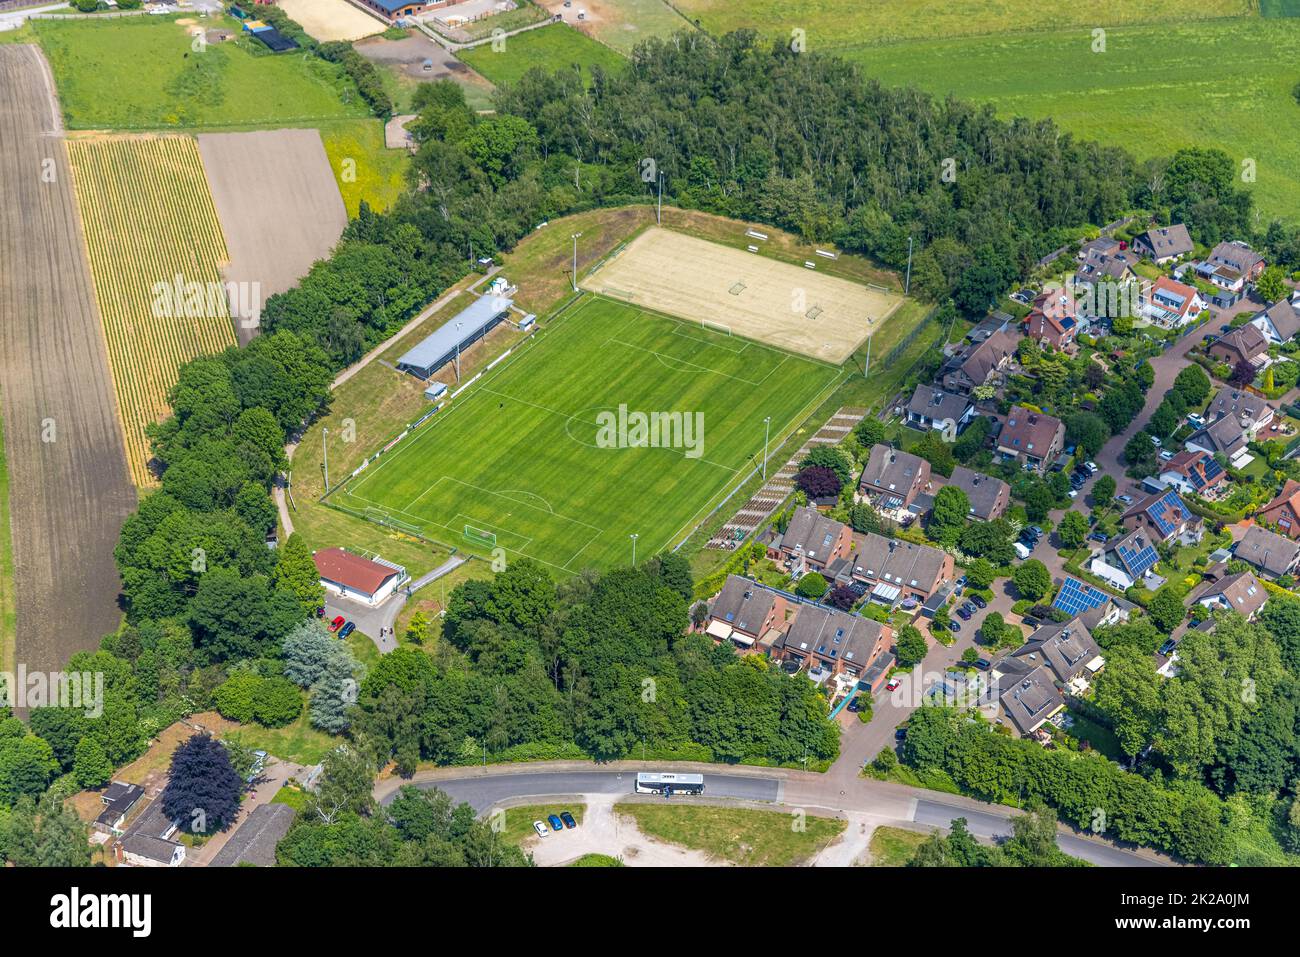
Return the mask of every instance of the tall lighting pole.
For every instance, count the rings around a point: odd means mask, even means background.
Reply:
[[[868,344],[864,369],[864,377],[869,376],[871,345],[873,336],[868,336]]]
[[[657,225],[661,225],[662,221],[662,195],[663,181],[664,177],[661,170],[658,177],[657,223]]]
[[[765,427],[765,438],[762,475],[765,482],[766,480],[769,438],[770,436],[770,423],[771,417],[769,416],[764,419]]]
[[[578,292],[577,277],[577,240],[581,235],[581,233],[572,234],[573,246],[573,262],[572,283],[574,293]]]
[[[633,533],[629,536],[632,542],[632,566],[636,567],[636,543],[640,533]]]
[[[323,466],[325,479],[325,491],[328,491],[329,487],[328,462],[328,452],[327,443],[328,427],[322,427]]]
[[[912,259],[913,237],[909,235],[909,251],[905,283],[905,295],[907,295],[910,289],[910,275]]]
[[[460,333],[463,323],[457,322],[455,327],[457,332],[456,359],[456,378],[458,385],[461,379],[460,360],[460,344],[461,342]]]

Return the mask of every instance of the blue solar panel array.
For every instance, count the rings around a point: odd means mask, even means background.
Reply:
[[[1190,518],[1190,513],[1183,504],[1176,491],[1171,489],[1165,492],[1158,500],[1147,507],[1145,511],[1160,531],[1162,536],[1167,538],[1175,533],[1178,525]],[[1171,520],[1170,511],[1174,513]]]
[[[1102,590],[1073,578],[1066,577],[1060,591],[1052,604],[1073,617],[1087,611],[1102,606],[1111,597]]]
[[[1134,579],[1141,578],[1158,560],[1158,554],[1155,548],[1148,543],[1140,547],[1135,547],[1131,544],[1121,544],[1116,549],[1122,562]]]

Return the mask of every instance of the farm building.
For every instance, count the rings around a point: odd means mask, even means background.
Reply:
[[[460,0],[448,0],[444,3],[425,3],[414,0],[356,0],[359,4],[374,12],[389,22],[393,22],[404,17],[412,17],[423,13],[435,5],[440,7],[454,4]]]
[[[397,368],[427,380],[435,371],[454,358],[458,352],[484,336],[507,315],[513,304],[512,300],[503,296],[489,295],[480,298],[467,308],[451,318],[433,333],[402,356],[397,363]]]
[[[282,34],[275,28],[259,20],[248,20],[243,25],[243,31],[247,32],[273,52],[284,52],[299,47],[297,41]]]
[[[337,547],[314,552],[313,558],[320,576],[320,582],[327,591],[340,596],[356,599],[371,605],[378,605],[390,596],[409,577],[403,567],[379,559],[371,560]]]

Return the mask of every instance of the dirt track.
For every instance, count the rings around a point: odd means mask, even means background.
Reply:
[[[317,129],[289,129],[272,131],[207,134],[198,136],[199,149],[232,262],[224,271],[226,282],[259,283],[262,305],[272,295],[292,288],[317,259],[326,258],[347,224],[347,214]],[[236,320],[236,333],[241,343],[247,343],[254,333],[245,321]]]
[[[96,647],[103,634],[117,627],[119,581],[112,554],[123,519],[135,506],[136,492],[128,477],[103,336],[93,299],[68,162],[41,55],[33,45],[7,45],[0,50],[0,200],[0,404],[3,408],[7,457],[11,478],[11,512],[17,599],[17,661],[34,670],[59,668],[74,651]]]

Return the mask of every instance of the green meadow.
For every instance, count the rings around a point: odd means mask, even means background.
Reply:
[[[1300,219],[1300,151],[1296,147],[1300,110],[1292,91],[1300,80],[1300,19],[1245,18],[1106,29],[1104,52],[1096,52],[1090,26],[1044,33],[946,39],[860,47],[838,51],[889,85],[911,83],[938,95],[951,94],[992,104],[1000,115],[1051,119],[1076,136],[1122,146],[1143,158],[1197,145],[1220,147],[1238,162],[1253,161],[1255,181],[1247,183],[1264,218]]]
[[[490,43],[460,51],[458,57],[495,85],[514,83],[534,66],[552,71],[576,65],[582,68],[584,75],[589,75],[591,67],[598,65],[609,71],[619,70],[627,64],[627,60],[613,50],[561,22],[506,38],[502,50],[495,50]]]

